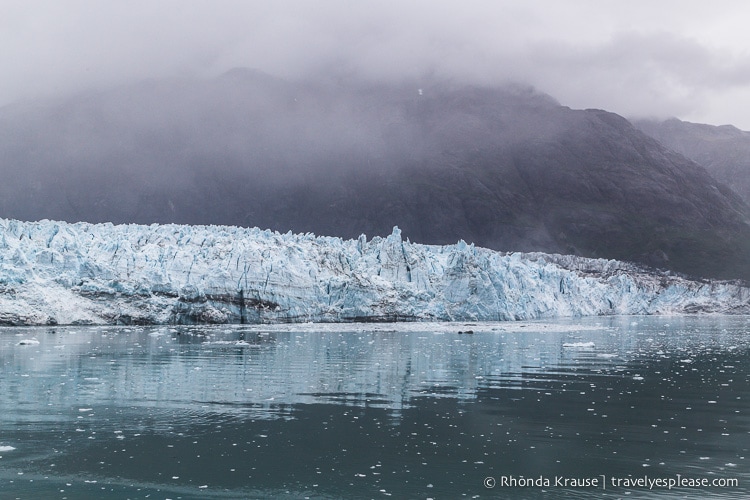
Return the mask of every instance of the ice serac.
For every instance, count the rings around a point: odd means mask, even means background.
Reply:
[[[728,282],[698,282],[616,261],[534,253],[503,254],[459,241],[456,245],[430,246],[404,241],[397,227],[389,236],[351,240],[223,226],[73,224],[49,221],[27,222],[0,219],[0,325],[62,324],[123,324],[387,321],[454,320],[523,320],[539,318],[619,314],[674,314],[704,312],[750,313],[750,289]]]

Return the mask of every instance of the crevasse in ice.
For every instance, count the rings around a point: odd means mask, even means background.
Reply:
[[[617,261],[535,253],[500,253],[461,242],[444,246],[421,245],[404,240],[396,227],[390,236],[352,240],[224,226],[75,224],[48,221],[28,222],[0,219],[0,325],[56,324],[127,324],[299,322],[303,321],[520,320],[541,318],[620,314],[675,314],[701,312],[749,312],[750,289],[729,282],[697,282]]]

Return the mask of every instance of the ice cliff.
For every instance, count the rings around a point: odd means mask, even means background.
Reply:
[[[543,254],[500,253],[460,242],[454,245],[430,246],[404,241],[397,227],[388,237],[352,240],[221,226],[74,224],[47,221],[27,222],[0,219],[0,325],[60,324],[130,324],[299,322],[307,321],[516,320],[553,317],[624,314],[676,314],[702,312],[750,313],[750,289],[728,282],[697,282],[616,261]]]

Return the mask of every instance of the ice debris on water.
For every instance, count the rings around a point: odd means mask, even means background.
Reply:
[[[462,241],[453,245],[438,246],[415,244],[403,238],[397,226],[389,236],[353,240],[226,226],[76,224],[48,221],[28,222],[0,219],[0,324],[11,325],[326,322],[367,321],[496,321],[625,314],[676,314],[696,312],[750,312],[750,290],[732,282],[703,283],[617,261],[537,253],[505,253],[479,248]]]
[[[592,342],[576,342],[574,343],[564,343],[563,346],[565,348],[576,348],[589,349],[594,347],[596,343]]]

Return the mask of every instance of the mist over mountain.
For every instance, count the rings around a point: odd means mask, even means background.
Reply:
[[[743,131],[731,125],[716,126],[686,122],[674,118],[667,120],[638,120],[633,122],[635,126],[668,147],[686,156],[707,169],[712,176],[731,187],[746,203],[750,203],[750,132]]]
[[[481,246],[508,251],[543,251],[632,260],[696,275],[729,278],[750,278],[750,231],[748,206],[726,186],[713,179],[704,168],[659,144],[618,115],[598,110],[572,110],[526,86],[483,87],[452,84],[445,80],[414,80],[398,84],[334,78],[289,82],[253,70],[237,69],[211,80],[185,79],[156,80],[112,90],[84,93],[62,100],[4,107],[0,114],[0,216],[28,220],[47,218],[65,221],[210,224],[239,225],[353,238],[360,234],[385,235],[397,224],[413,242],[443,244],[463,239]]]

